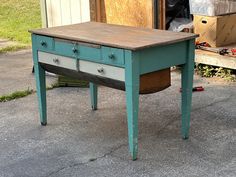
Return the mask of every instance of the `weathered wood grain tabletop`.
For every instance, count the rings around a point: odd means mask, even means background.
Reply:
[[[94,22],[87,22],[85,23],[49,28],[35,30],[29,31],[35,34],[39,34],[42,35],[55,37],[77,41],[97,44],[126,49],[135,50],[156,46],[170,44],[187,40],[196,38],[198,35],[190,33],[178,32],[174,32],[162,30],[142,28],[131,27],[118,25],[114,25],[102,23]]]

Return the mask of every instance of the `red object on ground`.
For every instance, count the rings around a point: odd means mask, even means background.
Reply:
[[[204,88],[201,86],[197,86],[199,87],[195,87],[191,90],[194,92],[199,92],[204,91]],[[182,92],[182,88],[180,88],[180,92]]]
[[[234,49],[231,49],[232,55],[236,55],[236,48],[232,48]]]
[[[210,47],[211,47],[210,44],[209,44],[206,42],[200,42],[198,41],[194,44],[197,46]]]

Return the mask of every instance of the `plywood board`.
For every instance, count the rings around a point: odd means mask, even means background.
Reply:
[[[116,24],[129,25],[127,26],[145,27],[152,28],[154,27],[153,22],[153,0],[115,0],[117,1],[109,0],[104,0],[104,5],[106,12],[106,21],[107,23]]]
[[[157,27],[160,29],[165,29],[165,17],[166,19],[165,10],[165,4],[166,0],[115,0],[117,1],[109,0],[90,0],[90,11],[91,21],[106,22],[108,23],[119,24],[134,26],[141,27],[155,28]],[[158,26],[156,26],[156,23],[158,23]]]
[[[154,20],[153,16],[154,12],[153,0],[119,0],[113,1],[115,0],[90,0],[90,7],[92,20],[96,21],[109,23],[112,24],[118,24],[130,26],[143,27],[153,28],[154,26]]]

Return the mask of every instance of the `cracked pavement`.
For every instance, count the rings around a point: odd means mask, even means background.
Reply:
[[[172,71],[172,86],[161,92],[149,95],[141,95],[140,100],[139,129],[139,152],[137,161],[131,161],[128,151],[125,92],[99,86],[98,110],[94,112],[90,108],[88,88],[58,88],[47,91],[48,111],[48,125],[44,127],[40,126],[39,119],[36,94],[12,101],[0,103],[0,177],[54,177],[79,176],[84,177],[101,176],[173,176],[180,177],[187,176],[232,177],[236,175],[236,84],[223,81],[222,79],[205,79],[195,76],[194,84],[197,86],[201,85],[205,87],[205,92],[197,92],[193,94],[193,100],[190,135],[190,139],[185,141],[181,139],[180,130],[180,74]]]

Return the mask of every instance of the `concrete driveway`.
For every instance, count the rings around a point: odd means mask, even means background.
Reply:
[[[16,52],[1,54],[0,55],[0,96],[2,95],[9,94],[13,92],[18,91],[30,89],[34,89],[35,91],[35,83],[34,76],[31,71],[33,66],[31,50],[27,49],[28,50],[24,50]],[[57,78],[53,77],[47,76],[47,86],[49,86],[55,83]]]
[[[193,104],[190,139],[186,141],[181,139],[180,130],[180,76],[179,72],[172,72],[172,86],[164,91],[154,94],[141,96],[140,101],[139,136],[139,155],[137,161],[131,161],[128,153],[125,96],[124,92],[99,86],[99,100],[98,109],[95,113],[90,109],[88,88],[57,88],[47,92],[48,104],[48,123],[47,127],[41,127],[39,123],[36,94],[13,101],[0,103],[0,176],[7,177],[51,177],[79,176],[83,177],[98,176],[170,176],[182,176],[236,177],[236,84],[226,82],[221,80],[203,79],[195,76],[195,85],[203,85],[207,91],[193,93]],[[27,72],[30,73],[30,67]]]

